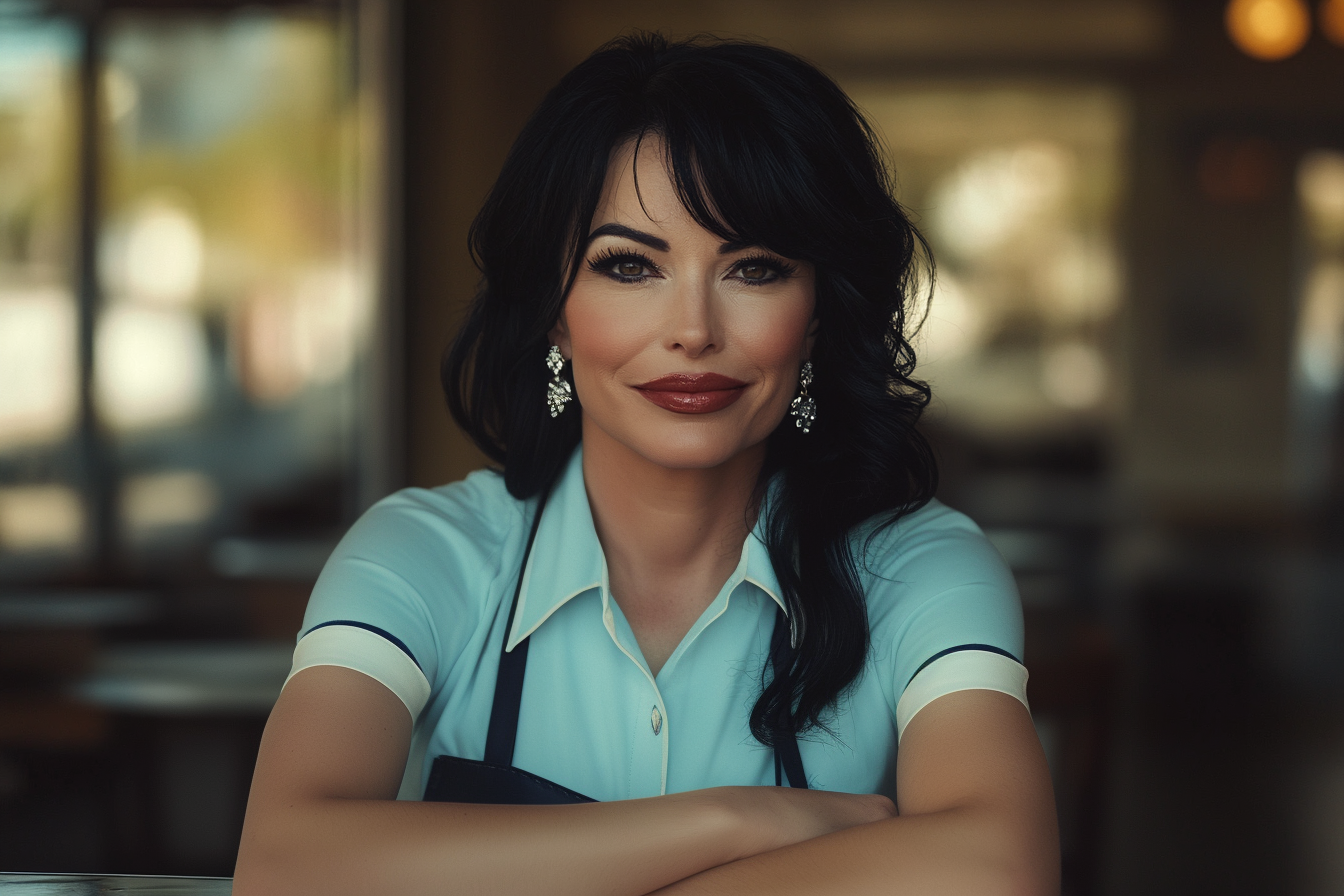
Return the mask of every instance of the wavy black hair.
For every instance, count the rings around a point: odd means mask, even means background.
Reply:
[[[443,361],[442,380],[451,414],[487,456],[502,465],[509,493],[523,499],[550,489],[580,438],[580,413],[551,418],[543,400],[548,375],[542,361],[582,254],[613,150],[631,140],[661,137],[672,183],[694,221],[726,241],[743,241],[815,265],[817,336],[811,355],[818,415],[810,433],[804,434],[786,418],[770,437],[757,495],[773,480],[774,496],[764,504],[763,533],[797,639],[774,674],[766,673],[750,719],[753,736],[771,747],[781,731],[826,730],[825,713],[862,672],[869,645],[868,619],[850,535],[861,522],[884,513],[887,523],[925,504],[937,489],[936,463],[916,424],[931,395],[926,385],[912,378],[916,358],[906,336],[907,310],[917,302],[927,247],[896,201],[874,130],[834,81],[795,55],[759,44],[706,38],[674,43],[655,33],[618,38],[598,50],[559,81],[525,125],[470,232],[470,246],[484,278],[463,325]]]

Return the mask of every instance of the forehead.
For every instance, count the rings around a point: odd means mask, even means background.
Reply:
[[[682,216],[690,217],[671,181],[662,137],[650,135],[640,140],[627,140],[612,150],[601,194],[589,229],[611,222],[631,224],[662,223]]]

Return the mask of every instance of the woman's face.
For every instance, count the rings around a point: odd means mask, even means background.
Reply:
[[[812,349],[816,275],[812,264],[784,258],[759,246],[728,243],[698,225],[681,204],[666,171],[661,140],[646,138],[636,155],[633,141],[614,152],[577,275],[551,338],[572,365],[574,383],[583,411],[583,438],[588,451],[598,446],[625,449],[665,468],[712,468],[762,444],[782,419],[797,388],[799,368]]]

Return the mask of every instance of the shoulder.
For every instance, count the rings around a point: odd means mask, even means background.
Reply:
[[[479,471],[458,482],[432,489],[411,488],[398,491],[375,504],[352,526],[326,563],[309,602],[305,631],[329,619],[358,619],[384,629],[383,616],[400,617],[398,625],[421,627],[444,618],[469,619],[479,614],[522,516],[523,503],[509,495],[498,472]]]
[[[334,553],[332,560],[364,560],[388,567],[393,572],[412,572],[417,565],[435,558],[434,563],[496,555],[522,518],[524,502],[512,497],[505,488],[502,475],[492,470],[478,470],[463,480],[434,488],[406,488],[378,501],[353,525]]]
[[[1023,626],[1020,600],[1011,571],[979,527],[967,516],[935,501],[887,526],[874,519],[856,531],[854,550],[868,605],[874,645],[880,651],[890,647],[904,682],[926,660],[943,650],[969,644],[990,645],[1019,659],[1022,655]]]
[[[899,733],[921,708],[942,695],[967,688],[1005,691],[1025,703],[1025,672],[1020,663],[1023,653],[1023,621],[1019,597],[1010,569],[979,527],[967,516],[935,501],[885,527],[880,520],[869,521],[856,532],[855,557],[859,558],[872,634],[872,660],[880,672],[879,679],[891,702]]]
[[[498,473],[480,470],[461,481],[433,489],[403,489],[376,503],[354,524],[328,560],[314,588],[305,613],[303,640],[324,629],[321,662],[368,671],[402,696],[414,716],[442,664],[440,658],[457,656],[484,615],[514,533],[524,504],[508,494]],[[422,695],[412,700],[406,688],[397,688],[384,667],[397,664],[400,651],[420,670],[425,683],[412,689]],[[334,648],[325,642],[335,638],[342,642]],[[383,658],[377,662],[368,658],[374,653]]]
[[[1001,556],[981,530],[967,515],[934,501],[888,525],[882,517],[874,517],[855,529],[854,540],[855,557],[861,559],[861,569],[876,577],[915,588],[922,594],[933,594],[974,582],[1013,589],[1012,576]]]

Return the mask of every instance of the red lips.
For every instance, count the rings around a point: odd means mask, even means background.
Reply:
[[[715,373],[698,374],[672,374],[649,381],[636,387],[644,397],[664,409],[678,413],[691,414],[702,414],[720,410],[731,405],[742,395],[748,383]]]

